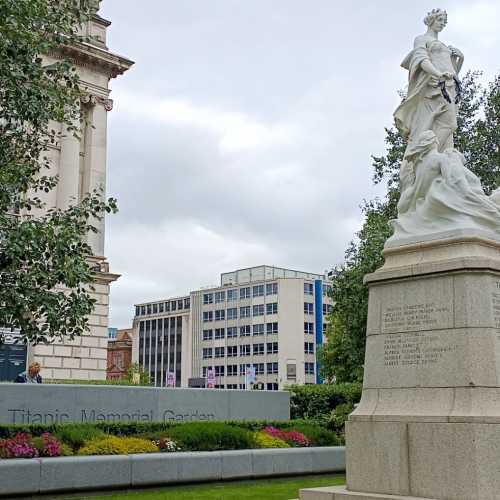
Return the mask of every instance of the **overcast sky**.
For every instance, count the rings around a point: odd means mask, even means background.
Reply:
[[[407,73],[398,66],[411,47],[415,36],[426,30],[421,20],[432,7],[447,8],[449,25],[442,34],[442,40],[461,49],[466,56],[464,69],[483,69],[487,81],[500,69],[500,1],[492,0],[419,1],[367,0],[103,0],[100,14],[114,22],[108,31],[110,49],[135,61],[135,67],[111,83],[115,108],[109,115],[108,192],[119,199],[120,213],[108,219],[106,249],[112,271],[123,275],[111,288],[110,326],[126,327],[131,324],[134,303],[185,294],[194,289],[219,283],[219,273],[261,264],[267,264],[320,273],[342,261],[345,248],[361,225],[360,202],[382,192],[372,186],[371,155],[384,153],[384,127],[392,124],[392,113],[399,101],[397,91],[406,85]]]

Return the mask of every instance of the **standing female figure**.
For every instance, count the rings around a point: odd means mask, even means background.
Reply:
[[[409,144],[417,138],[426,130],[432,130],[436,135],[438,142],[438,150],[442,152],[453,147],[453,134],[457,127],[457,107],[460,86],[458,78],[458,74],[462,66],[464,57],[458,49],[446,45],[437,37],[447,24],[447,12],[440,9],[434,9],[425,16],[424,22],[428,28],[425,34],[418,36],[415,40],[413,49],[402,62],[401,66],[409,71],[409,80],[407,96],[394,113],[396,125],[404,136],[408,139]],[[435,113],[444,107],[444,112]]]

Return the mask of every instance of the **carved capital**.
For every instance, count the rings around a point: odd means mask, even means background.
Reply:
[[[96,95],[90,94],[86,94],[81,97],[81,101],[83,104],[87,104],[94,105],[98,102],[98,98]]]
[[[99,103],[103,105],[106,111],[111,111],[113,108],[113,100],[108,98],[99,97],[98,100]]]

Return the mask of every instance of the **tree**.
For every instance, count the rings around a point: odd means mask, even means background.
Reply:
[[[372,156],[374,171],[374,184],[386,181],[387,191],[385,198],[365,202],[362,208],[365,217],[362,229],[357,234],[356,239],[349,244],[344,263],[332,269],[334,309],[330,316],[326,335],[328,340],[319,353],[324,378],[329,381],[352,382],[362,381],[365,350],[367,312],[368,308],[368,289],[363,283],[363,276],[373,272],[383,264],[382,250],[385,242],[392,232],[389,221],[397,217],[397,202],[399,198],[399,168],[406,146],[404,139],[395,128],[386,129],[386,155],[379,157]],[[478,82],[479,72],[468,72],[462,83],[463,94],[458,117],[458,129],[455,136],[456,147],[465,155],[468,167],[481,179],[485,191],[490,194],[500,183],[500,74],[492,81],[486,90]]]
[[[77,29],[96,12],[96,0],[0,0],[0,325],[19,328],[26,341],[37,343],[64,336],[72,338],[88,330],[87,317],[92,311],[95,302],[91,295],[94,273],[90,260],[92,253],[85,236],[96,229],[91,221],[100,220],[106,213],[116,211],[115,199],[103,200],[103,192],[95,191],[63,210],[45,206],[41,194],[50,192],[57,184],[58,179],[49,175],[50,162],[48,150],[62,138],[53,125],[57,122],[66,124],[71,133],[78,134],[74,124],[80,120],[79,101],[81,94],[77,73],[70,61],[64,60],[45,66],[40,55],[59,50],[60,46],[81,43]]]

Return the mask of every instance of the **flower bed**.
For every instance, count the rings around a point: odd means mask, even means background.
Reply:
[[[53,457],[76,455],[122,455],[142,453],[189,451],[213,451],[270,448],[280,448],[339,445],[339,440],[335,433],[329,431],[314,423],[301,421],[289,421],[270,425],[264,422],[194,422],[175,424],[154,423],[150,424],[65,424],[46,426],[0,426],[0,458],[20,458]]]

